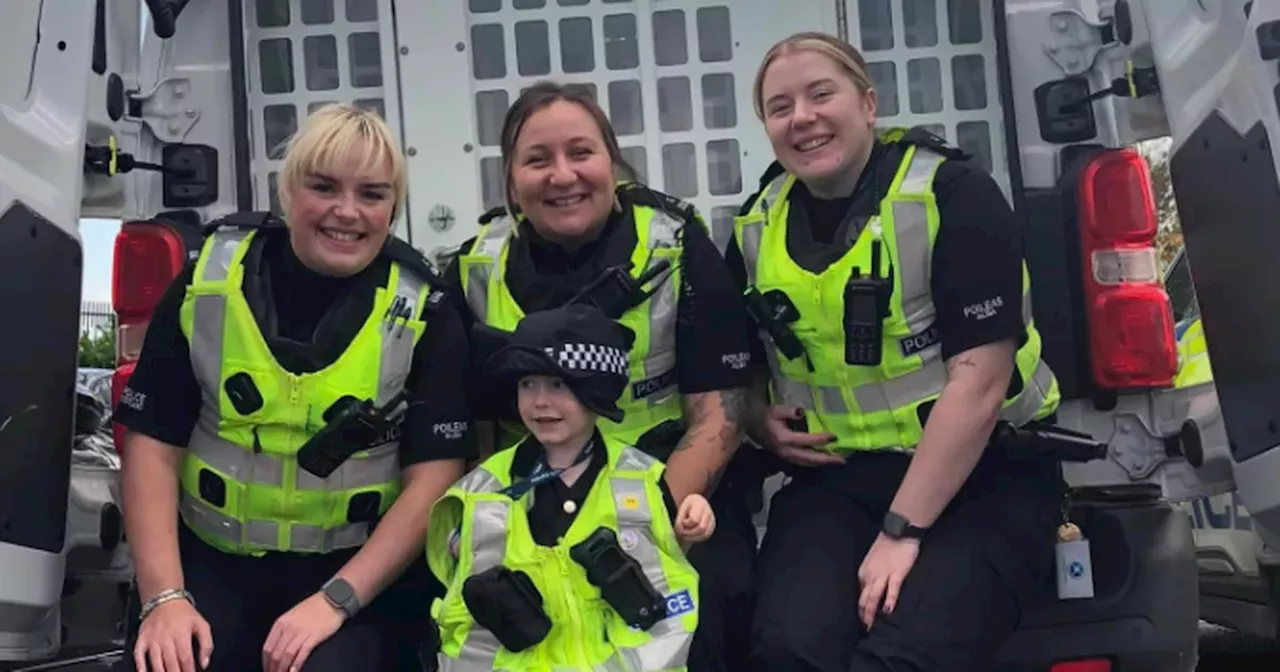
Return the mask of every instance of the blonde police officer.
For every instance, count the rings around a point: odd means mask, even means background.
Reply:
[[[955,672],[989,668],[1023,609],[1049,581],[1062,486],[1056,464],[1020,459],[988,443],[998,419],[1018,425],[1051,417],[1060,399],[1055,378],[1040,357],[1040,338],[1030,320],[1029,291],[1017,221],[993,178],[979,165],[920,130],[876,139],[877,97],[864,60],[854,47],[830,35],[806,32],[770,48],[754,85],[754,102],[778,161],[737,221],[729,258],[767,337],[758,346],[762,384],[750,432],[757,442],[786,462],[792,480],[773,498],[766,535],[756,565],[757,602],[750,641],[754,666],[763,670],[882,671],[906,669]]]
[[[468,340],[455,310],[427,285],[429,270],[416,252],[389,236],[395,210],[405,194],[404,162],[391,131],[375,113],[348,106],[328,106],[310,115],[290,142],[279,182],[284,221],[262,212],[229,216],[206,238],[197,260],[175,280],[154,310],[138,365],[114,419],[129,429],[123,452],[123,510],[137,577],[140,620],[129,623],[129,653],[117,668],[171,672],[265,670],[269,672],[414,669],[416,641],[427,628],[428,573],[421,557],[429,505],[462,474],[464,461],[473,457],[464,388]],[[326,441],[312,442],[331,421],[362,404],[405,411],[375,424],[376,431],[347,433],[345,424]],[[410,395],[407,411],[395,400],[406,390]]]

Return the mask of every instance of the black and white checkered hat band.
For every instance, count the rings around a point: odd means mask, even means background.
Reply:
[[[573,371],[593,371],[624,376],[628,375],[628,357],[626,352],[610,346],[588,343],[569,343],[554,347],[546,347],[546,352],[562,369]]]

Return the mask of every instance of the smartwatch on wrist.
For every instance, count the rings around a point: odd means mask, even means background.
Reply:
[[[882,532],[888,537],[896,540],[905,539],[920,539],[927,533],[927,528],[912,525],[905,517],[890,510],[885,516],[882,525]]]
[[[349,618],[354,617],[361,607],[358,599],[353,588],[344,578],[333,578],[323,586],[321,592],[324,597],[334,608],[342,610]]]

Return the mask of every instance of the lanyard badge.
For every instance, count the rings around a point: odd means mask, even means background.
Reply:
[[[570,466],[559,468],[550,468],[546,460],[545,450],[538,460],[528,477],[512,484],[501,490],[500,493],[514,500],[518,500],[537,486],[559,477],[567,469],[577,466],[590,458],[594,450],[595,441],[591,440],[581,451]]]

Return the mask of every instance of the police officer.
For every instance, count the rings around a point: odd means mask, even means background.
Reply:
[[[474,455],[463,388],[469,342],[453,307],[427,283],[430,270],[420,255],[388,235],[405,187],[404,162],[388,126],[374,113],[347,106],[328,106],[310,115],[290,142],[278,187],[285,222],[263,213],[232,215],[206,238],[197,260],[176,279],[154,310],[139,362],[114,418],[128,428],[123,455],[123,510],[136,573],[137,617],[128,624],[128,654],[117,669],[175,672],[213,671],[394,670],[416,664],[415,641],[427,632],[428,574],[422,556],[429,508]]]
[[[786,39],[769,50],[754,84],[754,102],[778,160],[736,222],[729,256],[764,336],[758,343],[767,393],[754,398],[752,438],[784,461],[792,480],[775,495],[756,569],[757,600],[751,637],[753,665],[759,670],[962,671],[989,669],[1023,610],[1049,582],[1062,487],[1056,463],[1017,456],[988,442],[999,419],[1016,426],[1051,416],[1060,400],[1055,378],[1040,358],[1041,339],[1030,321],[1029,290],[1017,221],[990,175],[936,139],[917,131],[876,139],[876,94],[863,57],[852,46],[827,34],[805,33]]]
[[[719,618],[747,613],[755,535],[745,497],[751,486],[732,457],[741,442],[742,402],[749,380],[745,308],[710,234],[689,205],[634,182],[619,182],[619,174],[635,174],[623,159],[614,130],[587,87],[541,82],[525,90],[508,111],[500,137],[504,164],[507,207],[485,215],[479,236],[463,245],[459,256],[446,272],[447,282],[459,288],[463,316],[509,332],[522,314],[553,308],[578,299],[597,306],[637,334],[631,352],[630,384],[620,403],[626,415],[620,423],[605,422],[603,432],[668,463],[667,480],[678,503],[693,492],[709,495],[719,523],[712,539],[691,549],[691,560],[704,577],[702,622],[690,665],[695,671],[723,669],[717,659],[726,639],[739,642],[746,633]],[[491,402],[485,416],[508,420],[507,427],[518,429],[510,409]],[[496,441],[499,450],[513,444],[520,432],[504,430]]]

